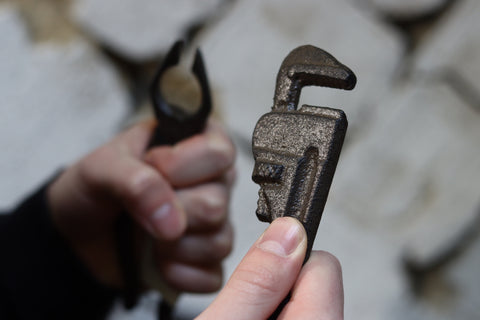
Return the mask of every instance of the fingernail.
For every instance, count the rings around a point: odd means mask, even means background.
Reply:
[[[152,225],[156,235],[162,238],[167,239],[172,239],[177,237],[183,230],[184,226],[181,217],[180,209],[172,203],[167,202],[162,205],[157,209],[153,213],[151,217]]]
[[[210,146],[213,150],[216,150],[222,153],[227,153],[231,151],[232,147],[231,143],[225,138],[217,134],[211,134],[209,138],[209,142]]]
[[[281,218],[274,221],[264,233],[257,247],[261,249],[275,254],[284,257],[288,256],[294,252],[303,240],[305,236],[302,225],[291,218]]]
[[[153,225],[153,227],[157,233],[162,233],[164,228],[163,226],[168,223],[169,220],[171,220],[171,215],[172,217],[174,213],[173,210],[173,205],[170,203],[164,203],[164,204],[154,211],[152,215]]]

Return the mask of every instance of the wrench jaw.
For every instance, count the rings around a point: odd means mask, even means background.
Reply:
[[[208,117],[211,111],[212,107],[212,100],[210,92],[210,88],[209,84],[206,70],[202,53],[198,48],[195,53],[194,61],[191,70],[195,76],[200,86],[201,90],[202,101],[199,109],[193,116],[189,122],[193,127],[197,123],[204,123]],[[199,131],[204,128],[198,128],[198,132]]]
[[[323,50],[310,45],[306,45],[294,49],[283,61],[277,76],[276,86],[273,109],[293,111],[297,109],[298,102],[300,97],[301,89],[306,86],[317,86],[334,88],[347,90],[351,90],[355,87],[357,79],[354,73],[346,66],[341,63],[329,53]]]
[[[318,48],[309,45],[296,48],[286,57],[281,66],[278,75],[272,111],[262,116],[258,121],[253,133],[252,148],[255,165],[252,178],[260,187],[256,214],[260,221],[271,222],[279,217],[290,216],[300,220],[307,232],[308,246],[305,261],[308,259],[327,198],[344,139],[348,123],[344,112],[336,109],[306,105],[297,108],[301,90],[304,86],[312,85],[351,90],[356,85],[356,77],[354,73],[328,53]]]
[[[204,128],[212,108],[212,102],[206,69],[202,55],[199,49],[196,50],[194,60],[191,71],[196,78],[200,86],[202,99],[201,104],[198,110],[192,114],[188,113],[181,107],[167,102],[160,89],[161,81],[163,74],[170,68],[178,65],[185,45],[184,41],[179,40],[173,45],[166,56],[163,63],[155,75],[150,88],[150,93],[155,114],[159,124],[156,128],[150,146],[165,144],[170,145],[174,144],[179,141],[201,132]]]
[[[167,103],[161,93],[160,86],[161,81],[162,77],[166,70],[179,64],[180,58],[184,45],[183,41],[180,40],[175,42],[166,55],[163,62],[161,66],[157,71],[151,83],[150,92],[151,97],[155,114],[157,118],[166,118],[173,115],[172,109]]]

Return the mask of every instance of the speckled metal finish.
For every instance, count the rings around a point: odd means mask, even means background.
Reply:
[[[278,74],[273,108],[271,112],[264,115],[260,118],[253,133],[252,146],[255,163],[252,179],[260,185],[258,205],[256,215],[262,221],[270,222],[281,216],[292,216],[301,221],[307,231],[308,241],[307,260],[311,250],[327,197],[347,128],[347,118],[342,110],[307,105],[297,108],[300,92],[303,86],[313,85],[352,90],[356,83],[356,78],[351,70],[337,61],[333,56],[318,48],[307,45],[296,48],[284,59]]]

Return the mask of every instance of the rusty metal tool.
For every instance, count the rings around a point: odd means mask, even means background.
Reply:
[[[308,105],[297,107],[303,86],[321,86],[349,90],[353,89],[356,83],[356,76],[349,68],[339,62],[329,53],[310,45],[305,45],[297,48],[290,52],[283,62],[278,73],[272,111],[262,116],[257,123],[253,134],[252,147],[255,163],[252,178],[260,187],[256,215],[260,221],[271,222],[278,217],[289,216],[296,218],[303,224],[307,233],[307,251],[304,264],[309,258],[346,133],[347,123],[346,115],[342,110]],[[289,299],[288,296],[269,319],[276,319]]]
[[[200,85],[202,99],[201,104],[197,111],[193,113],[186,112],[183,108],[171,104],[166,101],[159,89],[162,76],[168,69],[179,64],[182,49],[184,45],[184,41],[177,41],[170,50],[165,59],[162,65],[157,72],[152,82],[150,92],[156,117],[159,123],[152,138],[150,146],[162,145],[167,144],[172,145],[184,139],[199,133],[203,130],[212,108],[212,104],[209,85],[205,67],[201,52],[197,48],[191,70]]]
[[[208,80],[204,63],[200,49],[196,50],[191,70],[200,85],[201,93],[201,104],[197,111],[193,113],[186,112],[183,108],[167,102],[160,89],[160,83],[163,75],[170,68],[179,64],[184,42],[178,40],[168,52],[161,66],[154,76],[150,89],[150,93],[154,112],[158,122],[151,139],[148,148],[163,145],[172,145],[184,139],[201,132],[204,128],[212,108],[212,104]],[[145,277],[154,282],[153,286],[160,290],[165,289],[166,285],[161,283],[160,278],[153,269],[151,243],[141,252],[136,252],[134,223],[130,215],[125,212],[120,215],[117,225],[116,236],[117,249],[122,273],[125,285],[124,302],[127,309],[134,307],[138,300]],[[166,299],[162,299],[162,303],[159,307],[159,319],[170,319],[172,306]]]

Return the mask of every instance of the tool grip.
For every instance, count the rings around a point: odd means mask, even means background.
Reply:
[[[122,276],[124,283],[124,305],[126,309],[131,309],[137,304],[142,288],[142,279],[141,275],[142,269],[150,268],[153,266],[142,266],[142,264],[151,262],[150,260],[143,257],[147,254],[142,250],[138,253],[136,249],[136,241],[135,222],[128,212],[122,211],[117,219],[115,227],[116,247],[117,254]],[[160,133],[157,125],[148,146],[147,150],[155,146],[170,145],[180,141],[181,137],[172,137],[167,141]],[[147,246],[145,250],[150,249],[151,251],[151,246]],[[153,239],[149,239],[146,241],[153,241]]]
[[[160,81],[164,73],[168,68],[173,67],[179,63],[184,42],[180,40],[175,42],[166,55],[162,64],[156,73],[150,87],[150,93],[154,112],[159,123],[153,133],[147,149],[162,145],[173,145],[180,141],[203,131],[205,127],[212,108],[212,103],[206,71],[202,55],[198,48],[196,51],[191,71],[198,81],[201,89],[202,101],[199,109],[192,114],[187,114],[179,107],[171,104],[165,100],[160,89]],[[152,253],[153,239],[150,239],[138,255],[136,248],[135,224],[131,216],[126,212],[121,212],[115,227],[116,247],[119,263],[124,281],[124,302],[127,309],[134,307],[138,300],[142,287],[142,281],[145,276],[153,280],[159,290],[165,295],[159,308],[159,319],[170,319],[172,306],[178,294],[166,285],[154,270]],[[141,280],[140,273],[143,276]]]
[[[178,295],[177,291],[169,287],[154,270],[153,259],[151,254],[153,243],[153,239],[147,235],[147,244],[137,253],[135,223],[131,216],[128,212],[122,211],[119,216],[115,226],[116,248],[119,263],[124,284],[124,291],[123,293],[125,309],[132,309],[137,303],[142,290],[142,281],[145,277],[152,281],[156,289],[162,292],[164,298],[159,306],[158,312],[162,315],[160,319],[169,319],[172,307]],[[166,145],[172,145],[186,138],[188,138],[179,130],[173,132],[167,137],[161,134],[165,132],[157,126],[153,134],[147,149],[157,146]],[[205,123],[198,127],[200,132],[204,130]]]

